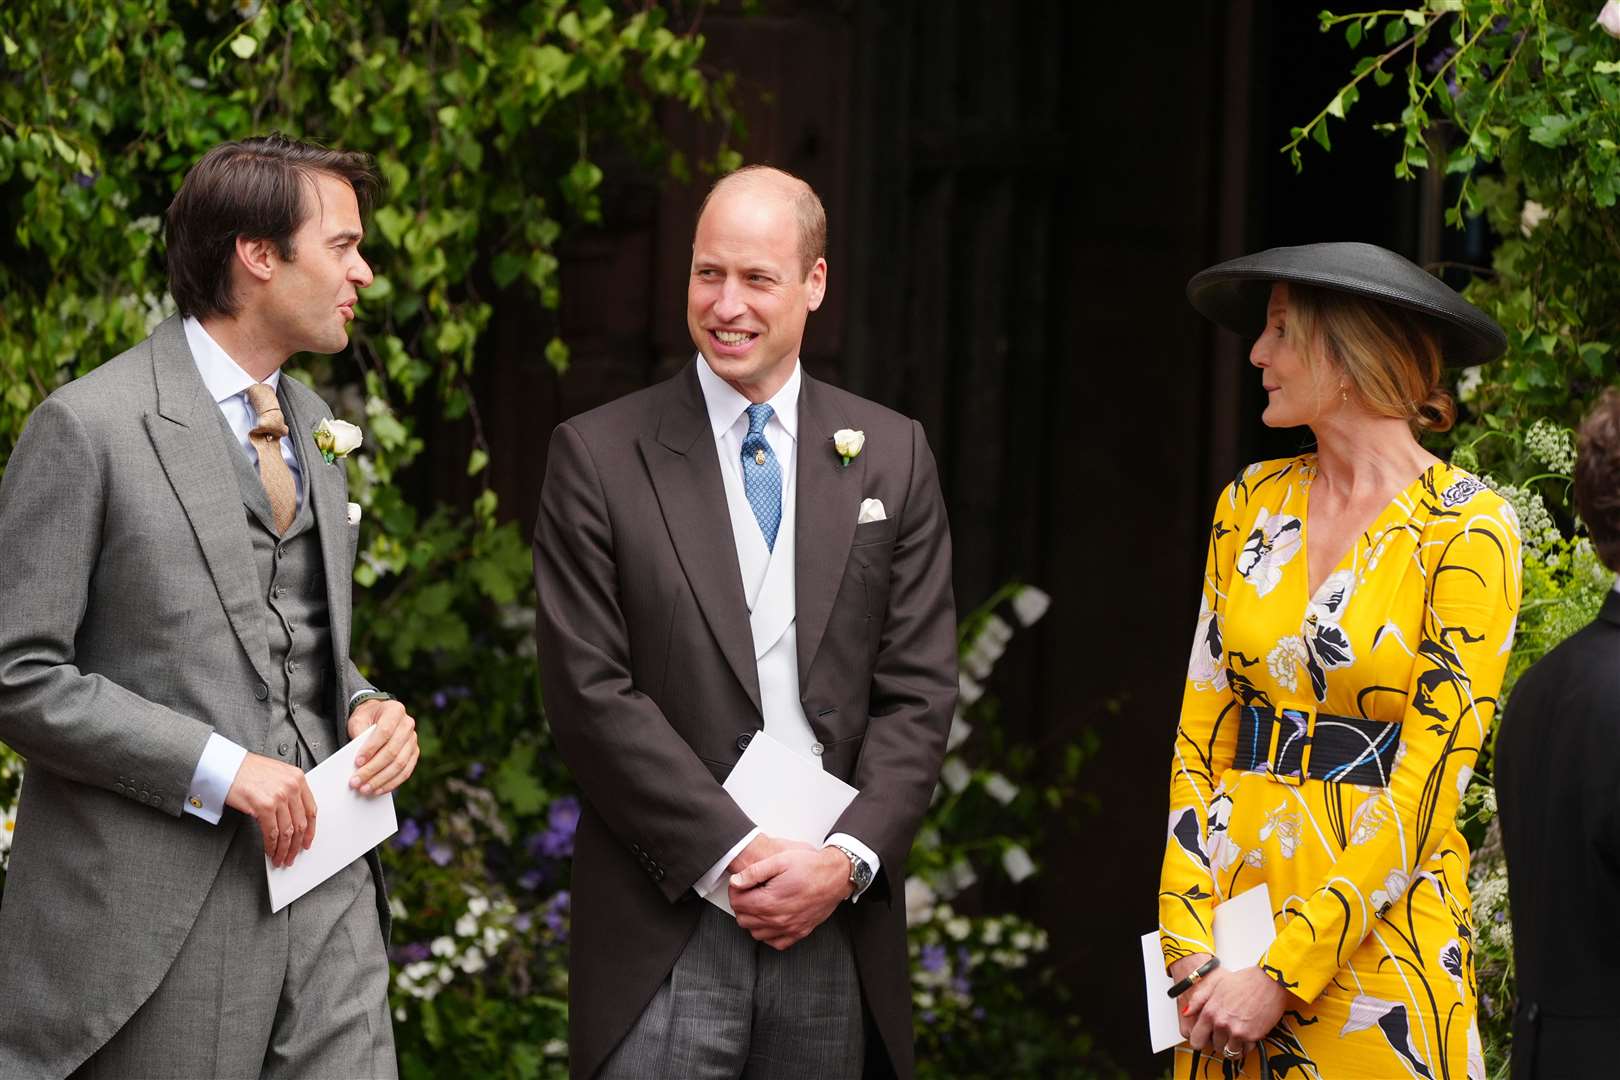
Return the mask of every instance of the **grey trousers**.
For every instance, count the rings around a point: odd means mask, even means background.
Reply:
[[[397,1070],[387,996],[389,970],[376,909],[375,883],[367,863],[358,860],[280,912],[270,913],[259,830],[252,821],[242,822],[213,887],[177,959],[154,993],[119,1031],[73,1075],[76,1080],[144,1080],[148,1078],[395,1078]]]
[[[829,919],[804,940],[782,952],[755,941],[728,915],[704,901],[699,923],[673,969],[633,1027],[597,1074],[598,1080],[837,1080],[860,1077],[864,1059],[864,1022],[857,971],[847,933],[836,918]]]

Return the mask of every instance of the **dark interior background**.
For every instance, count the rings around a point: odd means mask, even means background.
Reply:
[[[1444,193],[1436,183],[1395,180],[1396,139],[1369,129],[1398,111],[1399,86],[1366,92],[1346,123],[1334,122],[1332,155],[1310,148],[1302,175],[1277,150],[1346,80],[1354,58],[1341,35],[1318,32],[1315,1],[1191,0],[1152,9],[1051,0],[775,1],[753,15],[722,6],[703,15],[709,62],[737,73],[749,131],[745,160],[778,164],[807,178],[824,198],[831,224],[829,300],[810,322],[803,360],[809,371],[921,419],[939,459],[953,527],[958,605],[966,611],[1011,577],[1042,586],[1055,600],[1047,620],[1014,642],[993,680],[1009,722],[1026,738],[1059,748],[1089,726],[1101,739],[1086,781],[1098,804],[1039,853],[1044,867],[1011,900],[1051,929],[1054,959],[1088,1028],[1133,1075],[1158,1076],[1166,1065],[1146,1054],[1137,937],[1154,925],[1168,763],[1212,499],[1243,461],[1299,451],[1305,433],[1260,427],[1261,394],[1242,342],[1203,323],[1182,297],[1186,278],[1209,263],[1268,246],[1332,239],[1375,241],[1420,261],[1484,262],[1480,236],[1441,228]],[[507,515],[532,523],[544,466],[545,436],[557,421],[674,373],[692,354],[683,313],[692,219],[703,190],[620,172],[606,195],[606,226],[575,236],[566,258],[561,329],[574,351],[571,371],[558,378],[539,353],[552,328],[543,315],[502,305],[478,377],[484,429],[493,444],[491,475]],[[468,499],[465,425],[437,424],[425,495]],[[707,134],[683,118],[665,125],[674,143],[701,154]]]

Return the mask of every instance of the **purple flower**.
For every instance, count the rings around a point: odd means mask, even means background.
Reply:
[[[553,801],[548,811],[548,827],[530,839],[529,848],[531,855],[537,859],[543,857],[555,859],[571,857],[574,849],[574,839],[581,812],[578,799],[573,796],[563,796]]]
[[[956,994],[964,998],[970,998],[972,990],[971,980],[965,971],[960,971],[952,981],[952,987]]]
[[[421,829],[416,820],[411,818],[406,818],[401,825],[393,841],[396,847],[400,849],[407,849],[415,845],[421,835]]]
[[[467,769],[467,775],[470,780],[477,781],[484,775],[486,768],[484,764],[480,762],[472,762]]]
[[[521,888],[530,891],[535,891],[544,881],[544,874],[538,869],[531,869],[519,877],[518,882]]]
[[[542,913],[542,920],[559,940],[567,940],[567,919],[572,899],[568,890],[562,890],[553,896]]]
[[[449,698],[443,690],[434,692],[431,698],[432,703],[435,709],[441,711],[447,706]]]
[[[513,923],[514,929],[521,933],[526,933],[531,929],[533,922],[531,915],[526,912],[518,915],[514,918]]]
[[[945,946],[937,944],[930,944],[922,947],[919,958],[920,965],[925,972],[936,973],[944,967],[947,959]]]
[[[427,832],[425,848],[429,858],[437,865],[441,867],[446,866],[453,858],[453,850],[449,844],[443,840],[434,838],[434,828],[430,825]]]
[[[936,1023],[937,1015],[934,1010],[926,1010],[920,1014],[922,1020],[927,1026]]]
[[[402,965],[427,960],[431,954],[429,944],[422,942],[413,942],[392,949],[394,963]]]

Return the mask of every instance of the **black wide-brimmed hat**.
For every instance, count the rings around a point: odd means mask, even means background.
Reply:
[[[1463,299],[1445,283],[1398,254],[1375,245],[1353,242],[1332,242],[1290,247],[1279,247],[1229,260],[1201,271],[1189,280],[1185,293],[1195,309],[1215,323],[1242,335],[1255,338],[1263,331],[1271,284],[1278,282],[1296,282],[1342,291],[1403,307],[1431,319],[1441,336],[1445,363],[1449,366],[1475,365],[1494,359],[1507,349],[1506,333],[1493,319]]]

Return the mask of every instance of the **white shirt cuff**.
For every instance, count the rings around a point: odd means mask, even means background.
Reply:
[[[698,880],[691,888],[701,897],[706,897],[719,883],[731,861],[737,857],[762,831],[757,825],[748,833]]]
[[[872,881],[875,881],[880,868],[880,861],[874,851],[855,838],[846,833],[836,833],[829,836],[824,842],[824,846],[834,846],[846,848],[856,853],[870,868],[873,874]],[[867,886],[852,894],[850,898],[852,903],[857,901],[872,882],[868,882]]]
[[[375,688],[367,686],[353,692],[350,696],[348,703],[348,709],[351,713],[355,706],[356,700],[361,696],[367,694],[371,694],[379,692]]]
[[[217,733],[211,733],[193,775],[183,810],[212,824],[216,824],[220,821],[228,793],[248,751]]]

